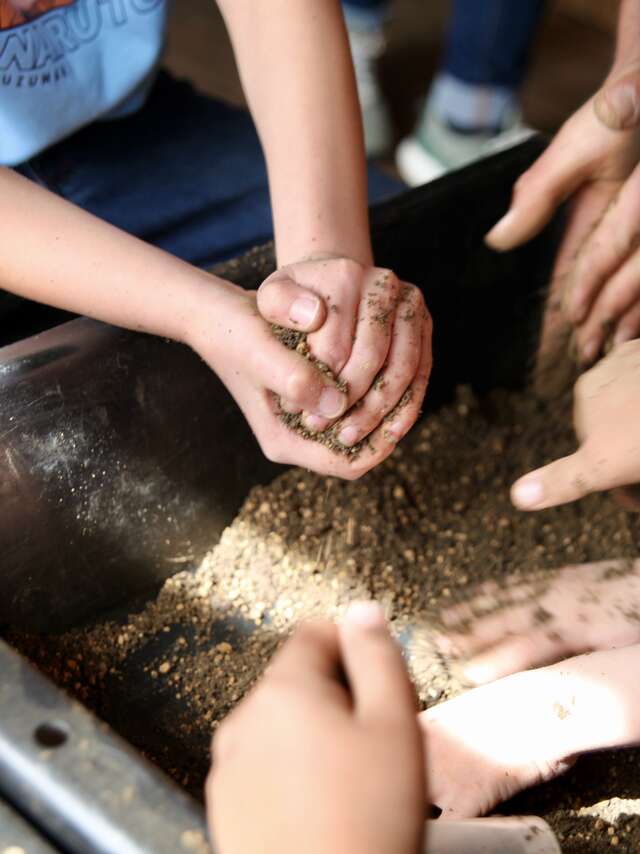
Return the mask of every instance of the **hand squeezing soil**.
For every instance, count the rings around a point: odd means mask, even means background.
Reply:
[[[277,399],[278,413],[282,421],[305,439],[321,443],[332,451],[355,460],[364,448],[372,444],[369,436],[352,445],[347,445],[340,441],[339,436],[349,416],[362,405],[362,400],[357,401],[338,421],[322,430],[313,430],[305,422],[304,413],[287,411]],[[283,345],[295,351],[308,360],[320,371],[332,380],[340,391],[348,393],[348,384],[342,379],[336,377],[329,366],[314,355],[306,333],[272,324],[273,333]],[[358,322],[382,328],[387,335],[391,335],[391,311],[382,295],[387,283],[384,275],[375,283],[381,293],[372,292],[366,300],[363,313]],[[414,287],[401,283],[396,297],[392,301],[392,306],[402,323],[421,322],[411,301]],[[409,385],[393,408],[381,415],[383,423],[390,424],[396,417],[413,399],[414,389]],[[386,384],[384,365],[375,378],[372,385],[373,390],[381,390]],[[397,441],[390,431],[388,437],[383,429],[383,438],[390,443]],[[338,310],[338,305],[330,304],[329,311]]]

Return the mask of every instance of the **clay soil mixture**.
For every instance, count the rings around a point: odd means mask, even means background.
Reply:
[[[382,465],[357,483],[325,478],[297,469],[287,471],[268,486],[253,488],[237,517],[197,570],[180,572],[167,581],[157,597],[138,612],[121,619],[59,637],[11,638],[60,683],[89,704],[195,792],[201,788],[210,733],[261,673],[272,653],[300,620],[311,615],[338,617],[352,599],[374,597],[384,604],[397,637],[407,638],[407,625],[436,626],[440,609],[471,596],[477,583],[513,575],[540,580],[540,590],[553,578],[553,569],[572,563],[638,555],[636,519],[604,496],[593,496],[569,506],[532,515],[516,512],[509,502],[509,486],[518,475],[575,449],[567,408],[549,410],[528,395],[495,393],[480,403],[462,389],[456,401],[425,419]],[[553,825],[565,852],[640,851],[640,786],[637,750],[585,757],[563,778],[520,796],[500,811],[541,814]],[[423,707],[462,690],[450,663],[431,648],[427,632],[409,660]],[[159,708],[166,708],[167,726],[162,738],[176,746],[171,759],[150,747],[145,734],[160,717]],[[175,758],[184,743],[198,746],[200,762],[188,767]],[[134,728],[126,704],[134,688],[143,694]]]

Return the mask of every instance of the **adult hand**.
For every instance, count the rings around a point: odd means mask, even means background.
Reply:
[[[336,377],[347,384],[347,414],[341,421],[338,437],[344,445],[352,446],[383,426],[388,441],[398,442],[418,418],[431,368],[431,319],[420,291],[415,286],[399,280],[392,271],[363,265],[346,258],[324,258],[285,266],[274,273],[263,283],[258,292],[258,308],[268,322],[310,333],[307,341],[314,357],[327,365]],[[304,411],[303,421],[313,431],[322,431],[336,420],[288,403],[289,411]],[[406,401],[391,420],[383,421],[400,401]]]
[[[266,456],[274,462],[299,465],[320,473],[350,479],[357,478],[389,456],[395,447],[397,435],[408,430],[415,415],[408,405],[399,411],[396,419],[378,428],[372,435],[371,440],[355,459],[333,452],[322,444],[306,439],[286,426],[281,417],[281,400],[290,411],[303,410],[328,419],[338,417],[348,409],[348,397],[338,389],[335,382],[300,354],[283,346],[274,336],[269,325],[259,314],[254,293],[217,279],[217,286],[211,288],[212,311],[208,312],[203,306],[198,319],[189,331],[189,343],[215,371],[225,384],[244,413]],[[426,376],[421,381],[423,392]]]
[[[580,446],[574,454],[560,459],[519,479],[512,488],[512,501],[522,510],[537,510],[573,501],[593,492],[625,486],[640,481],[640,340],[621,344],[577,381],[574,394],[574,424]]]
[[[577,327],[576,341],[578,358],[587,365],[597,357],[610,330],[619,342],[640,333],[640,313],[636,301],[640,291],[638,260],[630,261],[638,244],[638,177],[622,189],[640,159],[640,62],[614,71],[598,93],[566,122],[545,152],[517,182],[509,212],[487,235],[489,246],[502,251],[511,249],[536,235],[565,200],[571,199],[567,228],[555,264],[540,349],[541,358],[551,358],[567,340],[566,327]],[[599,227],[606,211],[616,204]]]
[[[213,766],[207,782],[207,805],[212,835],[221,854],[243,854],[254,851],[264,854],[417,854],[421,849],[424,824],[424,779],[421,738],[417,722],[415,700],[399,649],[387,632],[381,612],[373,603],[358,603],[350,609],[341,628],[321,623],[305,625],[283,647],[262,680],[221,726],[213,740]]]

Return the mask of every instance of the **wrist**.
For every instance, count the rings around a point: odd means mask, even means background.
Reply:
[[[184,343],[201,355],[206,351],[208,361],[215,360],[220,349],[220,343],[224,330],[224,323],[232,303],[243,292],[241,288],[223,279],[198,269],[185,290],[185,310],[180,322],[175,339]]]
[[[322,238],[314,237],[310,239],[300,240],[285,237],[280,238],[276,235],[276,254],[278,267],[285,266],[305,261],[346,258],[357,262],[366,267],[373,265],[373,253],[370,238],[368,233],[355,238],[346,234],[347,239],[336,235]]]

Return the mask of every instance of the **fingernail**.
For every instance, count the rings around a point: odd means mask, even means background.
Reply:
[[[581,352],[583,364],[591,364],[596,359],[600,346],[597,339],[590,339],[583,347]]]
[[[513,503],[522,508],[530,508],[535,506],[543,500],[544,494],[544,490],[542,484],[538,479],[523,479],[517,482],[512,489],[512,497]]]
[[[489,244],[498,243],[498,244],[507,236],[515,217],[514,210],[510,209],[493,227],[486,235],[485,239]]]
[[[338,438],[341,444],[348,446],[355,444],[358,438],[359,434],[359,430],[354,426],[348,426],[340,431]]]
[[[306,427],[310,430],[314,432],[321,432],[325,430],[328,425],[327,419],[314,415],[309,414],[304,417],[304,423]]]
[[[625,82],[606,88],[596,102],[596,113],[601,121],[608,127],[615,130],[621,130],[634,128],[640,120],[640,97],[637,86],[630,82]]]
[[[345,396],[335,388],[331,387],[326,387],[321,394],[318,405],[318,413],[326,418],[334,418],[338,416],[342,413],[344,408]]]
[[[311,325],[314,321],[317,315],[319,307],[319,299],[310,297],[300,297],[293,302],[290,309],[289,318],[293,324],[306,327]]]
[[[355,602],[349,605],[344,617],[344,623],[363,628],[379,628],[385,625],[385,617],[382,609],[376,601],[365,601]]]

